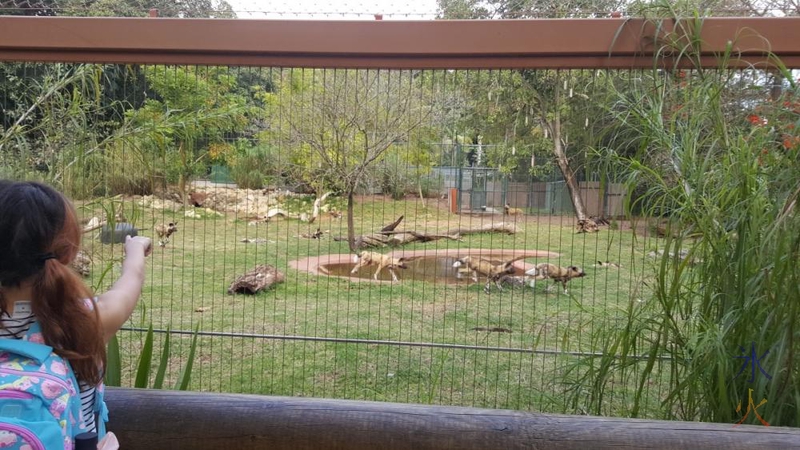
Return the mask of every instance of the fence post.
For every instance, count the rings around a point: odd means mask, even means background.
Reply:
[[[461,199],[463,187],[463,167],[457,167],[457,190],[458,188],[457,195],[457,213],[460,214],[461,212]]]
[[[157,18],[158,16],[158,9],[154,8],[151,8],[149,11],[149,17],[153,18]]]

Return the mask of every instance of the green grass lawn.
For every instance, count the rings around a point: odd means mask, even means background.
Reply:
[[[148,263],[148,278],[139,307],[128,326],[191,331],[198,324],[203,332],[270,335],[274,338],[242,337],[221,335],[201,337],[190,386],[192,390],[409,402],[517,409],[547,412],[582,412],[583,405],[567,402],[567,389],[583,389],[568,381],[576,374],[567,370],[581,357],[564,352],[598,352],[600,344],[593,339],[595,332],[620,319],[627,302],[644,300],[650,259],[646,255],[656,242],[634,234],[624,222],[590,235],[575,233],[573,217],[531,216],[515,219],[521,231],[514,235],[488,234],[465,236],[461,242],[445,240],[407,246],[402,249],[473,248],[547,250],[562,255],[551,263],[582,266],[588,276],[572,281],[565,296],[550,282],[485,294],[482,282],[469,286],[413,281],[377,284],[309,274],[289,268],[289,261],[309,256],[349,252],[346,242],[334,242],[332,235],[346,236],[346,220],[327,217],[313,226],[286,218],[253,226],[235,214],[197,219],[185,217],[183,212],[135,207],[132,200],[125,200],[126,215],[148,236],[153,236],[152,223],[178,220],[179,231],[165,248],[156,247]],[[501,221],[508,217],[470,217],[448,214],[443,201],[429,200],[425,209],[417,199],[397,201],[371,196],[358,201],[356,224],[359,232],[373,232],[403,214],[405,219],[399,228],[430,232]],[[256,296],[228,295],[225,290],[236,276],[264,262],[286,273],[286,282]],[[88,234],[84,246],[95,259],[91,282],[102,291],[119,273],[118,261],[104,277],[102,268],[121,255],[121,245],[104,245]],[[144,337],[142,332],[124,331],[119,334],[123,356],[123,385],[130,385]],[[273,336],[311,337],[492,347],[500,350],[282,339]],[[172,334],[176,348],[167,379],[175,381],[187,355],[191,336]],[[607,414],[619,413],[630,400],[629,386],[620,383],[608,395]],[[316,230],[317,226],[330,231],[321,241],[302,238],[297,235]],[[503,327],[511,333],[472,331],[476,327]],[[595,267],[598,260],[620,263],[620,268]],[[265,244],[241,243],[244,238],[266,238]],[[155,347],[158,353],[165,335],[156,334]],[[652,402],[659,398],[658,383],[653,382]],[[89,206],[80,212],[85,217],[99,212]],[[531,258],[530,263],[545,261]]]

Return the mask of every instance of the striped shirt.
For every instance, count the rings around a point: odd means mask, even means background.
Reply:
[[[35,317],[27,311],[23,312],[14,311],[10,316],[6,313],[0,314],[0,339],[6,338],[21,339],[35,321]],[[88,431],[96,431],[95,415],[93,413],[95,401],[95,388],[79,380],[79,384],[81,403],[82,421],[86,426]]]

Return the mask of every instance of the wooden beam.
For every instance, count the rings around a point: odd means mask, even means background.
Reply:
[[[445,21],[316,21],[138,18],[7,17],[0,17],[0,60],[17,61],[226,65],[356,68],[417,69],[564,68],[651,68],[653,63],[655,25],[642,19],[560,19]],[[729,65],[763,64],[769,61],[768,53],[781,58],[788,67],[800,67],[800,17],[782,18],[709,18],[704,20],[701,32],[703,65],[717,67],[717,57],[729,44],[740,58],[731,60]],[[662,33],[679,27],[672,21],[665,21],[657,32]],[[673,63],[670,56],[660,61],[665,65]]]
[[[241,450],[270,448],[274,450],[379,449],[515,449],[568,450],[638,448],[661,449],[709,449],[800,448],[800,430],[791,428],[698,423],[603,418],[599,417],[535,414],[515,411],[357,401],[109,388],[106,393],[110,416],[109,429],[119,437],[122,449],[141,449],[199,450],[228,448]]]

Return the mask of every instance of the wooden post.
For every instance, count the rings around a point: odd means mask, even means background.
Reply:
[[[157,18],[158,16],[158,9],[152,8],[149,11],[149,17],[153,18]]]
[[[726,424],[619,419],[584,416],[548,415],[515,411],[373,402],[170,391],[108,388],[106,398],[110,413],[109,430],[117,434],[122,448],[129,450],[143,449],[198,450],[228,448],[243,450],[268,448],[274,450],[379,449],[508,449],[573,450],[636,448],[663,449],[711,449],[800,448],[800,429]]]
[[[451,188],[449,193],[450,207],[450,213],[455,214],[459,213],[458,212],[458,189],[456,188]]]

